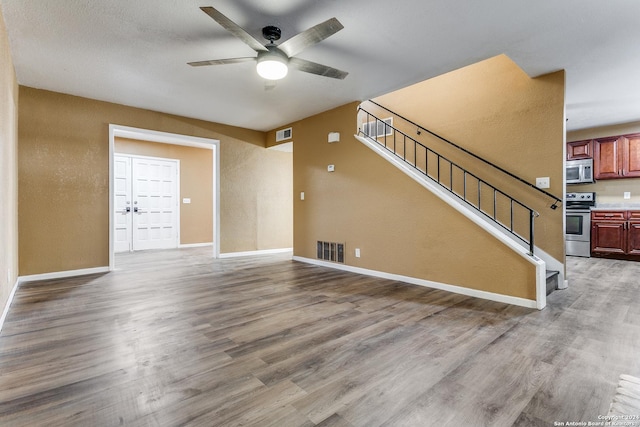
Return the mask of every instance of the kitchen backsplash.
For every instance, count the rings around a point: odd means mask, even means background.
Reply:
[[[567,192],[596,192],[596,204],[640,204],[640,179],[636,178],[629,179],[601,180],[593,184],[567,185]],[[630,199],[624,199],[624,192],[630,192]]]

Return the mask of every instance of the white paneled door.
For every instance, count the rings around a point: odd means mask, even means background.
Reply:
[[[178,195],[179,160],[142,157],[131,157],[118,155],[114,157],[115,232],[114,246],[116,252],[155,249],[177,248],[179,235],[178,224],[179,214]],[[129,172],[125,171],[128,166]]]

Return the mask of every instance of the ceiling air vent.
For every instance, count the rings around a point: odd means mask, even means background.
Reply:
[[[393,120],[390,116],[390,118],[378,119],[374,121],[363,123],[362,128],[362,132],[366,135],[372,138],[376,139],[380,137],[392,135],[393,127]]]
[[[276,133],[276,142],[285,141],[283,140],[291,139],[292,137],[292,128],[285,128],[287,129],[278,130]]]

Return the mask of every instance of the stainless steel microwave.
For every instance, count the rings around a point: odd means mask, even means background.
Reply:
[[[566,161],[566,184],[576,184],[591,183],[595,182],[593,172],[593,158],[586,158],[588,159],[570,160]]]

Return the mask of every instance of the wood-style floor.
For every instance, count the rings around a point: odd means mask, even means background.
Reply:
[[[473,426],[550,426],[556,421],[594,421],[607,413],[620,374],[640,375],[640,263],[600,259],[568,258],[570,289],[551,294],[546,310],[536,311],[291,261],[287,255],[212,260],[206,248],[128,254],[117,258],[118,270],[108,274],[24,284],[18,290],[0,338],[0,426]]]

